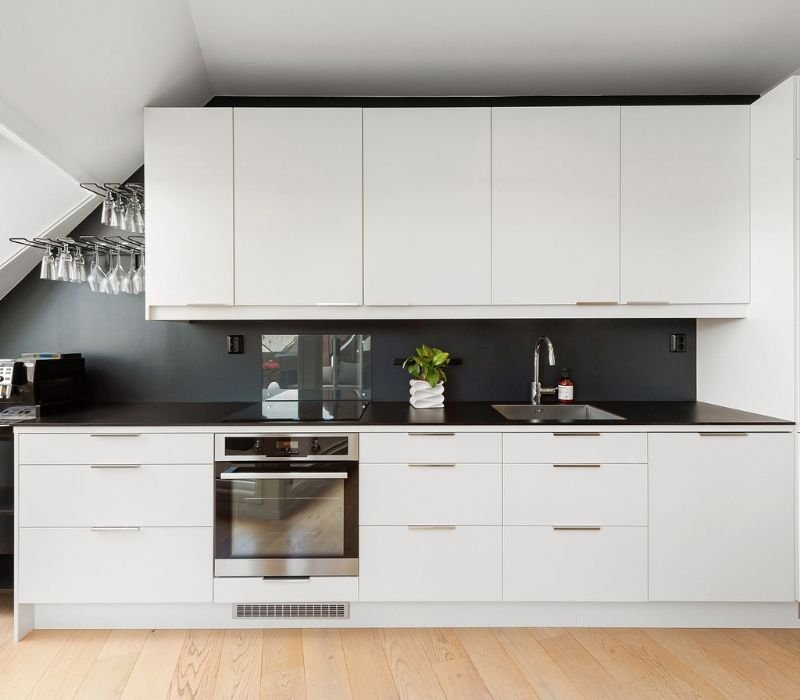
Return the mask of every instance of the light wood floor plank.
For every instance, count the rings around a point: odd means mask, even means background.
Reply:
[[[660,644],[685,660],[691,657],[695,668],[700,668],[707,679],[730,697],[775,698],[800,698],[800,685],[792,681],[781,673],[767,666],[751,653],[744,650],[725,635],[716,630],[688,629],[664,629],[648,631]]]
[[[339,629],[304,629],[303,634],[303,648],[305,664],[306,692],[309,700],[348,700],[353,697],[350,686],[345,658]]]
[[[626,695],[644,700],[679,699],[685,696],[667,683],[650,668],[615,639],[606,629],[592,628],[571,628],[570,633],[624,689]]]
[[[276,629],[274,630],[264,630],[261,674],[261,698],[286,700],[304,700],[306,696],[302,629]]]
[[[116,700],[122,696],[126,684],[146,640],[150,633],[148,630],[114,630],[110,634],[99,654],[90,668],[76,694],[77,700]]]
[[[579,690],[528,629],[517,628],[496,629],[494,633],[505,650],[520,670],[528,683],[542,700],[576,700],[583,697]]]
[[[800,634],[795,633],[796,645],[792,644],[788,647],[779,640],[772,630],[736,629],[738,630],[725,630],[724,634],[750,653],[756,656],[767,665],[780,671],[794,680],[800,682]]]
[[[426,654],[413,629],[383,629],[378,632],[398,691],[402,700],[443,700],[445,696]]]
[[[263,631],[255,629],[226,630],[224,638],[214,692],[214,699],[226,700],[258,698],[260,694],[261,666],[263,651]]]
[[[441,628],[419,628],[413,632],[431,664],[467,658],[467,654],[453,629]]]
[[[45,672],[37,683],[29,697],[33,700],[70,700],[75,696],[85,677],[108,639],[110,632],[106,630],[77,630],[72,634],[47,667]]]
[[[603,699],[618,700],[625,695],[622,687],[576,640],[568,631],[564,630],[559,634],[554,634],[538,640],[541,645],[570,679],[582,694],[587,697],[599,700]]]
[[[399,700],[399,694],[394,682],[378,631],[372,629],[342,629],[341,638],[353,697],[357,700],[363,699],[388,700]]]
[[[156,698],[166,698],[187,632],[181,630],[153,630],[148,635],[129,677],[122,695],[123,700],[152,700]]]
[[[219,666],[225,633],[221,630],[189,630],[187,634],[175,669],[169,691],[169,698],[174,699],[210,697],[214,688]]]
[[[685,663],[675,656],[640,629],[629,629],[622,628],[608,630],[609,634],[650,670],[653,675],[661,679],[665,687],[678,696],[684,698],[700,698],[718,700],[724,700],[724,695],[712,685],[698,672],[693,667],[691,661]]]
[[[531,700],[539,697],[527,681],[521,671],[508,654],[491,629],[460,629],[456,631],[458,638],[488,689],[493,697],[511,700]]]
[[[434,672],[448,700],[492,700],[492,696],[470,659],[464,658],[438,663],[433,665]]]
[[[20,642],[10,644],[3,653],[0,662],[0,698],[26,698],[33,689],[52,661],[72,634],[72,631],[58,630],[36,630]]]

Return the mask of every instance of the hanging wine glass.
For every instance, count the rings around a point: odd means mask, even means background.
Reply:
[[[55,258],[53,254],[53,247],[48,246],[41,262],[40,273],[40,279],[53,280],[57,279],[56,273]]]

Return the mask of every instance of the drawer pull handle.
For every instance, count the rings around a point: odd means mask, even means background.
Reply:
[[[599,468],[602,466],[599,464],[553,464],[553,468]]]
[[[408,436],[443,437],[454,437],[456,433],[450,432],[409,432]]]
[[[89,531],[96,532],[138,532],[141,528],[137,526],[98,526],[96,527],[91,527]]]
[[[749,434],[745,432],[699,432],[698,435],[702,437],[745,437]]]
[[[142,464],[93,464],[89,466],[92,469],[136,469],[141,468]]]
[[[117,437],[140,437],[142,433],[98,433],[96,434],[90,434],[90,437],[94,438]]]
[[[456,530],[456,526],[450,525],[409,525],[407,530],[418,531],[449,531]]]
[[[407,465],[411,468],[455,468],[457,464],[451,463],[447,464],[441,463],[442,464],[430,463],[416,463]]]
[[[555,437],[598,437],[602,434],[598,432],[556,432],[552,434]]]
[[[553,526],[553,531],[600,531],[602,527],[598,526]]]

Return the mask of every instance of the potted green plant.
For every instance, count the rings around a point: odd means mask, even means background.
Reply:
[[[424,345],[416,349],[416,354],[410,356],[404,361],[403,366],[408,371],[412,378],[410,382],[410,403],[415,408],[435,408],[442,407],[444,403],[444,384],[447,378],[444,368],[450,363],[450,354],[438,348],[434,348]]]

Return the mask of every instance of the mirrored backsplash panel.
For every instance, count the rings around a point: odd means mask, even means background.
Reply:
[[[371,352],[372,340],[370,334],[261,334],[262,401],[334,400],[339,401],[369,401],[371,397]]]

